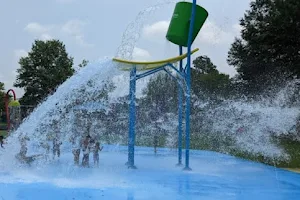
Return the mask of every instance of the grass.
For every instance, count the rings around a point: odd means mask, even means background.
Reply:
[[[8,124],[5,122],[0,122],[0,126],[6,126]]]
[[[300,168],[283,168],[283,169],[291,171],[296,173],[300,173]]]
[[[6,137],[7,133],[7,131],[0,130],[0,136],[2,136]]]
[[[285,162],[279,163],[279,167],[292,168],[300,168],[300,142],[298,141],[293,141],[286,138],[284,139],[280,139],[280,146],[284,148],[287,153],[289,154],[290,158],[291,159],[287,162]]]
[[[6,137],[7,133],[7,131],[5,130],[0,130],[0,136],[2,136]],[[0,126],[6,126],[7,124],[8,123],[0,122]]]

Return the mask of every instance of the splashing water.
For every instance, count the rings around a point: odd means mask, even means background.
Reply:
[[[155,5],[147,8],[140,12],[139,13],[136,18],[133,22],[129,24],[127,28],[123,34],[121,44],[117,50],[116,57],[131,60],[132,58],[132,54],[137,42],[139,39],[141,35],[146,19],[152,14],[156,11],[160,9],[164,6],[177,2],[177,0],[161,0]]]
[[[210,107],[199,114],[195,114],[191,117],[197,121],[202,118],[202,123],[199,123],[198,130],[204,130],[205,134],[218,134],[218,136],[228,136],[234,139],[234,144],[235,148],[254,153],[259,153],[265,156],[274,158],[287,157],[284,151],[273,142],[271,136],[278,134],[284,134],[288,132],[295,123],[298,113],[298,107],[286,107],[285,105],[291,101],[290,93],[295,93],[294,87],[293,83],[287,85],[284,89],[277,93],[277,97],[269,101],[263,100],[254,102],[244,101],[225,101],[220,105],[216,107]],[[72,112],[73,106],[95,101],[107,86],[107,82],[124,80],[117,77],[125,77],[118,68],[117,64],[108,59],[105,59],[97,63],[91,64],[82,69],[60,86],[54,94],[50,96],[31,113],[31,114],[8,139],[6,149],[1,153],[3,158],[0,162],[0,166],[5,164],[7,166],[8,162],[19,150],[19,136],[27,136],[31,138],[30,144],[38,144],[42,141],[47,141],[47,132],[52,132],[58,129],[61,140],[68,140],[72,134],[72,123],[74,123],[74,115]],[[130,24],[124,33],[122,42],[115,56],[127,59],[132,59],[132,53],[141,32],[146,17],[165,5],[177,2],[176,0],[165,0],[140,12],[134,22]],[[169,134],[167,141],[167,146],[175,146],[177,138],[173,134]],[[110,94],[108,100],[99,102],[104,106],[104,110],[108,111],[110,103],[114,99]],[[114,94],[117,94],[124,89],[122,85],[114,90]],[[176,119],[168,125],[175,128]],[[199,107],[206,107],[207,104],[199,103]]]
[[[299,105],[292,101],[298,90],[297,91],[299,80],[287,83],[287,85],[271,98],[266,98],[254,101],[244,100],[227,100],[217,106],[212,106],[208,104],[199,104],[198,107],[202,107],[202,112],[196,117],[203,119],[201,126],[196,127],[213,137],[231,138],[233,140],[230,147],[225,147],[228,149],[232,148],[232,149],[246,152],[252,154],[259,154],[267,158],[282,160],[287,160],[289,156],[274,140],[274,136],[280,136],[290,133],[296,122],[299,115]]]
[[[7,161],[11,161],[18,152],[20,147],[19,139],[26,136],[30,138],[30,147],[35,146],[34,152],[38,150],[36,145],[49,140],[49,133],[58,135],[61,140],[69,140],[71,135],[73,134],[72,125],[74,122],[74,114],[72,110],[74,106],[99,100],[99,94],[102,94],[107,89],[107,85],[111,82],[116,83],[124,80],[129,74],[122,74],[118,68],[117,63],[114,63],[108,58],[96,63],[90,64],[78,72],[59,86],[54,94],[50,96],[42,103],[27,117],[16,131],[8,137],[5,151],[0,152],[2,158],[0,162],[0,166],[2,165],[9,166]],[[124,58],[131,58],[135,44],[139,38],[142,30],[144,21],[146,20],[148,16],[165,5],[176,2],[176,0],[159,0],[157,4],[146,9],[140,12],[136,18],[127,28],[123,35],[122,43],[118,49],[116,56]],[[104,110],[108,111],[110,102],[115,101],[112,95],[109,95],[109,100],[97,102],[104,105]],[[114,96],[119,94],[127,84],[118,84],[118,87],[114,89],[112,93]],[[95,103],[95,107],[90,109],[97,109],[97,105]]]
[[[100,62],[88,65],[71,77],[58,87],[56,92],[50,96],[33,111],[30,115],[8,139],[6,149],[3,154],[4,158],[0,160],[2,161],[6,160],[6,165],[8,160],[4,159],[16,154],[19,150],[19,142],[18,138],[26,136],[30,138],[30,143],[35,144],[40,144],[40,142],[47,141],[48,133],[58,130],[59,137],[63,140],[68,140],[72,133],[71,126],[73,122],[72,108],[76,105],[80,105],[89,102],[94,102],[98,95],[102,93],[106,86],[106,82],[110,80],[115,76],[117,76],[122,72],[117,68],[117,64],[111,61],[111,59],[105,59]],[[101,100],[99,103],[105,104],[104,109],[109,109],[109,103],[106,107],[107,103]]]

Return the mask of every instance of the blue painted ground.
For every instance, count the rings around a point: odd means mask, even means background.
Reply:
[[[177,160],[175,151],[165,150],[161,149],[158,156],[153,155],[153,149],[149,148],[137,148],[136,160],[137,170],[128,170],[124,164],[127,159],[126,148],[122,147],[113,147],[105,147],[106,151],[101,152],[100,158],[102,162],[99,168],[93,167],[86,169],[72,166],[72,157],[70,153],[63,154],[60,160],[53,161],[45,165],[25,166],[13,165],[0,168],[0,200],[54,200],[62,200],[121,199],[141,200],[148,199],[163,199],[167,200],[182,199],[210,199],[259,200],[300,199],[300,175],[273,167],[253,162],[246,161],[229,156],[212,152],[202,151],[191,151],[191,167],[194,169],[190,172],[183,172],[181,167],[175,167]]]

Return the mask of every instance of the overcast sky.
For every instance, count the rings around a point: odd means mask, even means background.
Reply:
[[[5,83],[6,89],[13,88],[12,86],[16,76],[16,70],[19,66],[18,61],[21,56],[25,56],[30,49],[34,39],[59,39],[65,43],[68,52],[75,60],[75,65],[78,65],[82,59],[86,59],[92,62],[107,56],[112,58],[116,53],[118,48],[122,40],[122,35],[128,24],[134,21],[139,12],[149,7],[158,3],[170,1],[171,0],[25,0],[0,0],[0,22],[2,26],[0,34],[0,53],[1,57],[0,62],[0,81]],[[204,27],[199,34],[193,45],[194,48],[198,47],[201,50],[195,56],[208,55],[217,66],[220,71],[231,75],[235,74],[235,70],[226,64],[227,53],[235,36],[239,36],[240,28],[238,24],[240,19],[249,7],[250,0],[198,0],[198,4],[206,8],[209,13],[209,17]],[[134,59],[143,60],[153,60],[172,56],[176,56],[177,50],[176,46],[166,42],[165,36],[168,26],[169,20],[172,14],[175,3],[170,3],[163,6],[147,18],[142,30],[140,39],[136,45],[133,55]],[[22,89],[14,88],[17,93],[19,98],[23,93]]]

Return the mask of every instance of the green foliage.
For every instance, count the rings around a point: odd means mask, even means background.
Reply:
[[[300,150],[299,145],[300,147],[300,141],[290,140],[292,139],[287,138],[283,138],[279,140],[279,145],[287,152],[290,157],[290,160],[286,162],[279,162],[277,165],[280,167],[296,168],[300,168]]]
[[[198,96],[203,96],[207,98],[211,98],[215,99],[218,97],[223,97],[226,95],[228,88],[230,84],[230,80],[229,75],[224,74],[219,72],[216,67],[207,56],[198,56],[193,62],[194,67],[192,70],[192,89],[194,93]]]
[[[78,65],[80,68],[83,68],[88,65],[89,61],[84,59],[85,60],[81,61],[83,62]]]
[[[73,63],[73,58],[68,56],[64,44],[58,40],[42,41],[36,40],[32,46],[31,52],[29,52],[27,57],[22,57],[19,61],[20,67],[17,71],[18,75],[15,83],[14,84],[15,87],[24,88],[25,93],[21,100],[21,104],[26,105],[36,105],[42,101],[51,93],[61,84],[68,78],[73,75],[74,71],[72,67]]]
[[[0,111],[5,111],[5,92],[4,83],[0,82]]]
[[[213,73],[217,71],[217,67],[213,64],[210,58],[206,56],[200,56],[196,58],[193,62],[194,67],[196,71],[195,73],[202,74],[206,74]]]
[[[4,85],[4,83],[0,82],[0,91],[3,92],[5,90]]]
[[[0,136],[2,136],[6,137],[7,135],[7,131],[0,130]]]
[[[244,17],[239,21],[242,28],[241,34],[241,38],[236,38],[228,54],[228,63],[236,68],[239,75],[240,79],[244,80],[245,91],[256,94],[269,87],[279,86],[284,83],[289,79],[300,75],[300,53],[299,55],[300,43],[299,39],[300,31],[300,15],[299,11],[300,7],[300,1],[296,0],[257,0],[250,3],[251,8],[245,13]]]
[[[151,107],[151,110],[153,110],[157,116],[156,118],[162,114],[163,113],[167,113],[173,111],[177,108],[178,92],[178,86],[176,81],[171,78],[168,74],[164,73],[159,74],[153,78],[151,78],[146,88],[142,93],[146,96],[143,98],[143,102]]]

